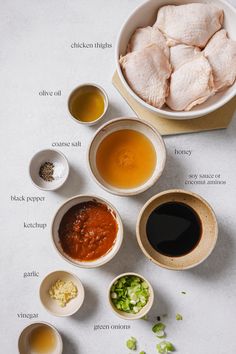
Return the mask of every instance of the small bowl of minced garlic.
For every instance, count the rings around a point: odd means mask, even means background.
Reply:
[[[46,149],[38,152],[33,156],[30,162],[29,169],[29,173],[32,181],[35,186],[42,190],[49,191],[55,190],[61,187],[66,181],[69,175],[69,165],[66,157],[60,151],[52,149]]]
[[[82,305],[84,300],[84,288],[79,278],[73,274],[69,272],[65,271],[55,271],[48,274],[43,280],[40,286],[39,292],[40,298],[42,304],[48,312],[56,316],[63,317],[72,315],[77,312]]]

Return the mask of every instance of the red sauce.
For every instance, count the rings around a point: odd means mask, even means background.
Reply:
[[[93,261],[105,255],[112,247],[117,236],[118,226],[114,216],[105,204],[99,203],[95,201],[89,201],[74,206],[68,210],[62,219],[59,228],[59,237],[63,251],[73,259],[81,261]]]

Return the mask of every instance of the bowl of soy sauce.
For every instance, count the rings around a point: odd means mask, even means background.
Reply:
[[[162,267],[174,270],[182,270],[194,267],[201,263],[210,255],[214,248],[217,240],[218,232],[218,227],[215,214],[208,202],[198,195],[188,191],[176,189],[160,193],[152,197],[143,207],[139,215],[136,228],[137,241],[145,256],[156,264]]]

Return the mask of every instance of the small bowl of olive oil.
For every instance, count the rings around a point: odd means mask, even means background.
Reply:
[[[87,83],[79,86],[73,90],[69,97],[68,102],[68,108],[72,118],[77,122],[86,125],[93,125],[99,122],[104,116],[107,110],[108,106],[108,97],[106,93],[103,88],[95,84],[91,83]]]
[[[33,353],[46,354],[50,353],[57,354],[62,354],[63,350],[63,345],[61,337],[58,331],[53,326],[48,323],[44,322],[37,323],[33,323],[28,326],[24,328],[20,335],[18,343],[18,348],[19,354]]]

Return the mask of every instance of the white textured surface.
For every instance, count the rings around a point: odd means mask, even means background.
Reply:
[[[65,354],[111,354],[130,353],[123,342],[131,335],[138,339],[139,349],[151,354],[156,352],[155,347],[157,340],[151,331],[152,322],[158,314],[168,313],[166,320],[168,339],[174,343],[180,354],[223,354],[236,352],[235,330],[236,326],[236,224],[235,211],[236,189],[236,140],[236,122],[235,118],[227,130],[165,138],[168,154],[166,169],[158,184],[142,195],[130,198],[123,198],[110,195],[98,187],[90,178],[86,163],[86,152],[88,144],[96,129],[77,125],[68,115],[66,102],[70,91],[80,83],[92,81],[101,85],[107,90],[110,100],[110,108],[105,119],[134,114],[112,86],[111,79],[114,69],[114,45],[119,28],[128,15],[141,1],[135,0],[73,0],[69,1],[1,0],[0,24],[1,36],[0,70],[1,103],[0,107],[1,127],[1,256],[0,260],[1,278],[1,331],[0,335],[1,353],[17,354],[17,340],[19,332],[32,321],[16,317],[18,313],[39,313],[39,320],[47,321],[56,326],[63,335]],[[168,271],[151,264],[140,251],[135,238],[135,224],[139,210],[149,197],[158,192],[172,187],[187,188],[202,195],[211,203],[218,217],[220,235],[215,251],[205,263],[192,270],[181,272]],[[54,250],[50,237],[50,222],[57,207],[67,198],[80,193],[95,193],[107,199],[117,207],[124,221],[125,231],[124,244],[115,259],[100,269],[92,270],[77,269],[65,262]],[[106,295],[107,287],[114,276],[127,271],[138,272],[147,277],[155,289],[155,304],[150,315],[150,322],[142,321],[130,322],[131,330],[104,330],[94,332],[93,324],[128,324],[117,318],[108,307]],[[85,287],[85,304],[75,316],[63,319],[50,316],[40,304],[38,290],[41,280],[47,273],[58,269],[73,271],[79,276]],[[32,184],[28,175],[28,162],[35,152],[44,148],[50,148],[53,141],[81,140],[82,148],[60,148],[68,158],[72,171],[68,181],[63,188],[55,192],[40,192]],[[185,186],[184,182],[188,173],[208,173],[221,174],[227,181],[226,186]],[[92,42],[112,42],[113,49],[70,49],[70,43],[79,41]],[[46,201],[38,205],[10,201],[10,195],[21,195],[46,196]],[[36,222],[49,224],[45,230],[24,229],[23,222]],[[38,93],[42,90],[62,90],[62,97],[40,97]],[[193,149],[192,157],[180,157],[174,154],[175,149]],[[23,279],[23,273],[34,270],[40,271],[40,277]],[[177,323],[174,316],[178,311],[185,319]],[[187,291],[185,296],[180,291]]]

